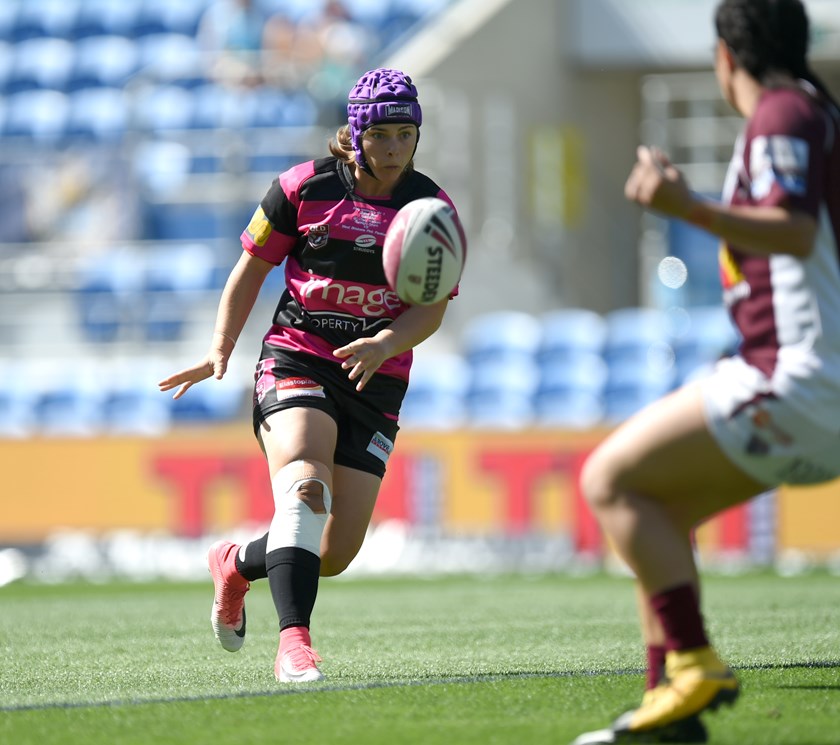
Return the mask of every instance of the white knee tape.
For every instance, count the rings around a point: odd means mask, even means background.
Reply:
[[[267,546],[267,552],[280,548],[289,547],[300,547],[320,557],[320,547],[321,539],[331,507],[331,474],[327,466],[321,463],[312,461],[295,461],[280,469],[271,481],[275,504],[275,512],[269,531]],[[303,485],[312,482],[320,484],[323,489],[323,512],[315,512],[301,497],[299,491]]]

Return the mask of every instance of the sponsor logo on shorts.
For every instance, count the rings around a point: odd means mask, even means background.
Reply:
[[[380,459],[383,463],[387,463],[393,449],[394,443],[380,432],[376,432],[373,436],[367,448],[367,451]]]
[[[311,248],[316,249],[322,248],[327,243],[329,236],[329,225],[323,224],[325,225],[314,225],[309,228],[308,235],[308,244]]]
[[[292,378],[286,378],[276,381],[275,386],[276,396],[278,401],[307,396],[325,398],[324,387],[309,378],[301,377],[294,377]]]

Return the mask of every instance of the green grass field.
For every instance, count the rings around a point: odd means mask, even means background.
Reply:
[[[642,687],[642,658],[630,581],[621,577],[535,577],[351,580],[323,580],[313,623],[313,642],[323,658],[327,682],[303,688],[277,684],[272,677],[277,636],[275,614],[265,582],[255,585],[248,597],[249,636],[244,649],[235,655],[221,650],[208,623],[213,584],[13,585],[0,589],[2,665],[0,669],[0,742],[8,745],[226,743],[411,745],[566,744],[582,731],[604,727],[613,716],[638,702]],[[787,579],[763,575],[706,578],[704,599],[711,635],[728,661],[738,669],[744,691],[737,707],[705,716],[712,742],[736,745],[835,745],[840,742],[840,579],[822,573]]]

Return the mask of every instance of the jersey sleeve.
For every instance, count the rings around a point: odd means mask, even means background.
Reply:
[[[818,213],[824,176],[824,123],[816,106],[810,105],[800,94],[774,95],[759,107],[750,124],[746,151],[751,197],[756,205],[778,205],[803,210],[816,217]]]
[[[294,204],[284,190],[279,177],[274,179],[268,191],[255,211],[248,225],[241,235],[241,242],[244,250],[257,257],[278,265],[283,261],[293,248],[298,238],[297,224],[297,210]]]

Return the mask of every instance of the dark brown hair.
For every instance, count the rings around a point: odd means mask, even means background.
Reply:
[[[808,55],[810,27],[806,10],[801,0],[722,0],[715,13],[715,25],[718,37],[725,42],[741,67],[762,84],[766,83],[774,73],[785,73],[810,83],[826,97],[838,105],[821,80],[813,73],[808,62]]]

